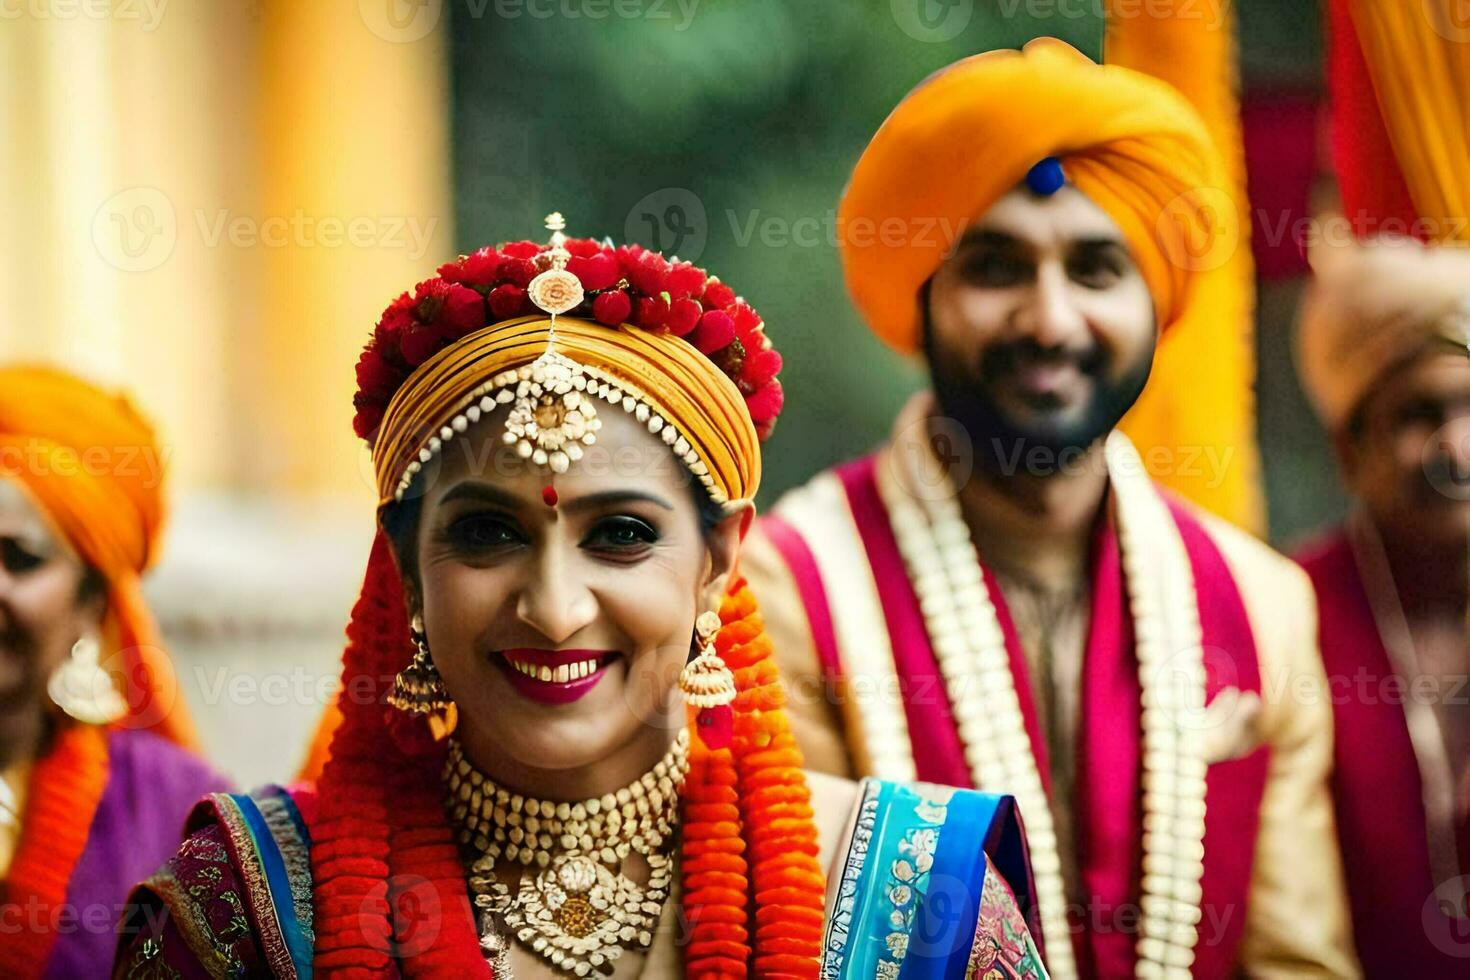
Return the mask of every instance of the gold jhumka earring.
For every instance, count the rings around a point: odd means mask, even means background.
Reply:
[[[696,729],[702,742],[711,749],[727,748],[733,737],[733,702],[737,693],[733,674],[717,651],[715,641],[722,624],[719,613],[707,610],[696,620],[696,631],[702,652],[681,671],[679,685],[687,704],[697,709]]]
[[[392,706],[411,715],[426,716],[434,738],[439,741],[451,734],[457,723],[457,707],[445,687],[441,676],[432,659],[425,636],[421,614],[415,613],[410,625],[410,631],[417,650],[410,664],[397,674],[388,701]]]

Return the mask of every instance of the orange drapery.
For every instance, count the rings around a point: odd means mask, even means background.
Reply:
[[[1393,151],[1428,241],[1470,243],[1470,110],[1465,101],[1470,88],[1470,19],[1456,0],[1338,0],[1348,6]]]
[[[1122,424],[1156,480],[1223,517],[1257,534],[1264,530],[1266,517],[1255,432],[1254,359],[1254,272],[1248,237],[1250,226],[1239,113],[1234,21],[1228,0],[1183,5],[1170,17],[1126,0],[1108,0],[1104,62],[1138,70],[1164,80],[1180,90],[1202,116],[1224,162],[1225,185],[1218,197],[1221,208],[1233,200],[1240,232],[1237,246],[1227,255],[1201,256],[1200,299],[1161,343],[1148,387]]]

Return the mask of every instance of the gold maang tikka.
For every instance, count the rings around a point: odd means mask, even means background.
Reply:
[[[502,440],[522,458],[547,468],[553,475],[565,472],[594,442],[601,425],[596,404],[600,399],[628,414],[669,447],[719,505],[728,500],[696,446],[632,384],[605,371],[586,367],[556,350],[556,318],[577,308],[586,298],[580,279],[566,268],[571,255],[566,247],[565,220],[559,212],[547,216],[550,247],[532,260],[542,269],[526,287],[531,302],[551,317],[546,350],[533,362],[498,373],[468,393],[464,406],[425,441],[416,458],[406,466],[393,495],[401,501],[417,476],[444,446],[501,406],[511,406]],[[543,491],[544,502],[555,507],[556,492],[549,483]]]
[[[531,280],[526,293],[534,305],[551,315],[546,351],[529,366],[529,374],[519,382],[503,438],[524,459],[549,467],[553,473],[565,473],[572,462],[581,458],[584,446],[592,445],[601,426],[593,399],[586,394],[589,379],[581,365],[556,351],[556,317],[577,307],[585,297],[580,280],[565,268],[571,255],[565,247],[565,221],[558,211],[546,217],[551,248],[539,257],[550,265]]]

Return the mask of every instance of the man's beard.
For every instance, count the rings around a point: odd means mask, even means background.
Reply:
[[[977,370],[966,370],[966,361],[936,349],[931,330],[925,330],[925,346],[935,395],[942,412],[965,429],[974,448],[976,466],[982,470],[1007,472],[1019,465],[1037,465],[1026,461],[1027,454],[1040,449],[1052,471],[1072,457],[1077,456],[1112,431],[1141,394],[1151,372],[1154,350],[1150,345],[1119,378],[1109,375],[1110,360],[1099,346],[1080,352],[1045,348],[1028,338],[987,349]],[[1076,416],[1064,419],[1060,407],[1048,419],[1043,408],[1036,420],[1018,420],[991,395],[995,385],[1026,363],[1071,364],[1094,384],[1088,402]]]

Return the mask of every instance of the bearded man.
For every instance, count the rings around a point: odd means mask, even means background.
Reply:
[[[890,441],[873,454],[823,473],[779,502],[743,558],[781,661],[809,767],[1005,790],[1018,796],[1031,840],[1048,966],[1054,976],[1356,976],[1327,778],[1333,744],[1310,585],[1299,569],[1253,539],[1159,490],[1117,423],[1144,389],[1160,337],[1204,296],[1199,247],[1236,248],[1234,210],[1217,208],[1224,168],[1197,112],[1169,85],[1127,68],[1097,65],[1063,43],[1043,38],[1022,50],[979,54],[932,75],[896,108],[860,158],[838,211],[847,286],[870,328],[899,351],[924,354],[932,384],[901,413]]]

